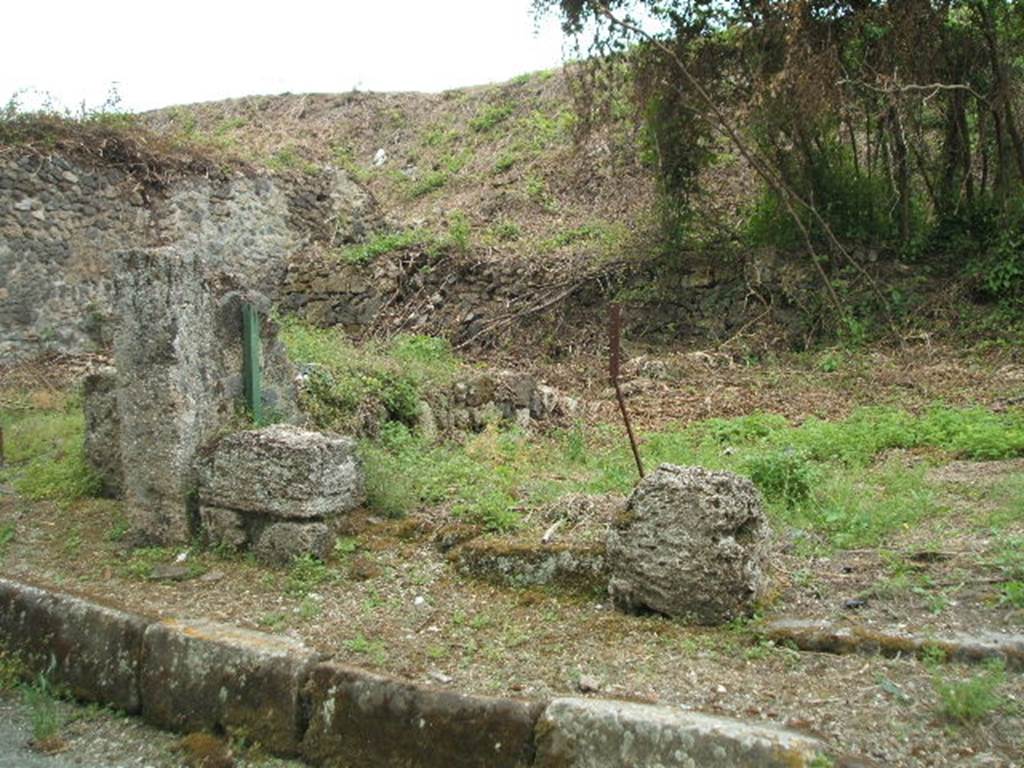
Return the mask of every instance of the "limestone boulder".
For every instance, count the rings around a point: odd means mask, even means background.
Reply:
[[[361,464],[356,454],[356,443],[352,438],[315,432],[288,425],[280,424],[257,430],[244,431],[227,435],[210,448],[200,462],[199,498],[201,507],[210,507],[289,519],[323,518],[347,512],[360,504],[364,497],[364,484]]]
[[[617,606],[628,611],[648,610],[712,626],[751,612],[767,586],[766,567],[768,554],[769,531],[760,494],[750,480],[728,472],[664,464],[641,481],[629,499],[625,510],[609,529],[607,552],[610,575],[609,592]]]

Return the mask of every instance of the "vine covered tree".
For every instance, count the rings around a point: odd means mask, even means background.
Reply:
[[[746,222],[749,240],[809,250],[826,282],[835,269],[863,270],[850,253],[855,246],[903,258],[956,258],[981,275],[983,287],[996,296],[1018,300],[1024,293],[1024,140],[1024,3],[1005,0],[535,0],[537,13],[559,13],[565,32],[590,49],[589,77],[612,68],[629,71],[637,112],[643,116],[671,228],[684,222],[716,134],[726,137],[761,179],[763,189]]]

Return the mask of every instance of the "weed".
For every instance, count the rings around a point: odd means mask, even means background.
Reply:
[[[32,500],[53,500],[67,504],[81,498],[97,495],[101,488],[100,480],[86,463],[84,452],[84,418],[77,397],[20,412],[0,411],[0,422],[6,433],[8,466],[0,471],[0,478],[10,478],[16,491],[23,496]]]
[[[288,594],[299,597],[307,597],[311,591],[332,579],[335,575],[322,561],[309,554],[294,557],[286,581],[285,590]]]
[[[335,554],[340,557],[345,557],[356,552],[358,548],[358,541],[353,537],[339,537],[336,541],[334,547]]]
[[[456,253],[460,254],[464,254],[469,251],[470,243],[471,227],[467,218],[462,212],[454,212],[451,216],[448,228],[447,244],[450,249]]]
[[[532,174],[525,179],[525,190],[527,199],[542,209],[548,212],[554,212],[557,208],[554,198],[550,191],[546,181],[542,177]]]
[[[804,454],[790,449],[768,451],[752,455],[745,463],[746,472],[770,501],[778,501],[789,507],[793,507],[805,501],[809,498],[816,479],[816,471]]]
[[[307,160],[302,156],[301,151],[298,147],[291,145],[283,148],[275,152],[267,159],[266,163],[269,168],[274,171],[281,172],[291,170],[297,170],[306,173],[315,173],[317,169],[316,165]]]
[[[435,170],[427,173],[413,183],[409,188],[408,194],[412,198],[416,198],[423,197],[445,186],[449,179],[449,173],[442,170]]]
[[[38,745],[44,746],[53,742],[63,725],[63,719],[60,713],[55,692],[46,676],[40,673],[33,683],[24,689],[24,698],[30,713],[30,720],[33,740]]]
[[[949,722],[966,726],[976,724],[1005,705],[1005,698],[997,691],[1006,678],[1002,663],[989,663],[984,672],[967,680],[947,680],[939,676],[934,677],[933,684],[939,699],[939,711],[941,716]]]
[[[6,523],[0,526],[0,562],[2,562],[8,546],[14,539],[16,530],[14,523]]]
[[[64,540],[63,545],[64,554],[71,558],[75,557],[81,548],[83,541],[81,534],[77,528],[72,528],[67,534]]]
[[[155,566],[172,558],[174,554],[171,549],[160,547],[149,547],[134,550],[129,556],[128,561],[124,567],[125,575],[139,579],[148,579],[151,575]]]
[[[378,234],[363,244],[349,246],[340,251],[340,258],[344,261],[354,264],[364,264],[369,263],[378,257],[397,251],[417,246],[427,246],[434,240],[430,234],[420,229],[413,229]]]
[[[505,173],[513,167],[518,160],[518,156],[512,152],[503,152],[494,163],[494,171],[499,174]]]
[[[502,221],[493,225],[489,230],[488,234],[496,240],[500,242],[513,242],[519,239],[522,233],[520,227],[513,222],[506,221]]]
[[[388,655],[384,642],[380,640],[370,640],[360,633],[355,638],[345,641],[344,645],[349,651],[363,655],[369,656],[375,663],[380,664],[386,663]]]
[[[323,610],[321,602],[308,595],[302,599],[298,608],[298,613],[301,619],[305,621],[311,620],[319,616]]]
[[[1024,609],[1024,581],[1011,581],[1002,585],[1001,593],[999,601],[999,605],[1009,606],[1015,608]]]
[[[316,329],[295,318],[283,318],[281,322],[281,336],[292,360],[310,368],[301,396],[305,409],[316,425],[322,428],[349,431],[357,428],[360,409],[378,405],[384,421],[397,421],[411,426],[417,422],[422,389],[426,386],[441,387],[453,380],[459,366],[446,342],[422,336],[401,335],[388,346],[355,347],[337,329]]]
[[[130,529],[131,525],[127,517],[122,515],[117,517],[112,524],[108,532],[106,537],[108,541],[114,543],[122,541]]]
[[[470,121],[469,125],[472,130],[478,133],[485,133],[491,131],[498,125],[506,120],[514,111],[513,105],[509,104],[493,104],[487,106],[482,110]]]
[[[25,667],[20,657],[12,652],[0,647],[0,692],[12,690],[18,685],[25,675]]]
[[[287,617],[284,613],[278,612],[271,612],[266,614],[259,619],[258,624],[271,630],[275,631],[286,625],[287,621]]]

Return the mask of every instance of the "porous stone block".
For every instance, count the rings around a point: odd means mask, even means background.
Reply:
[[[104,495],[115,498],[121,494],[123,485],[123,470],[120,441],[120,419],[117,407],[117,376],[115,367],[105,366],[86,376],[83,383],[83,406],[85,421],[85,456],[88,464],[101,480]]]
[[[151,625],[145,632],[141,680],[143,718],[153,725],[183,732],[206,730],[239,734],[257,742],[267,751],[281,755],[297,755],[301,737],[302,717],[300,691],[309,670],[316,660],[316,655],[299,642],[288,638],[206,621],[166,620]]]
[[[310,721],[302,746],[303,757],[314,764],[351,768],[480,768],[524,768],[532,764],[534,726],[543,704],[467,695],[410,684],[331,663],[316,665],[305,690]]]
[[[782,728],[701,714],[671,707],[595,699],[564,698],[552,701],[543,712],[537,726],[536,768],[635,768],[639,766],[700,766],[710,768],[799,768],[813,765],[824,746],[818,740]]]
[[[130,713],[138,712],[140,708],[139,680],[144,633],[148,624],[147,619],[71,596],[54,593],[0,578],[0,645],[19,656],[33,676],[43,674],[53,684],[80,699],[107,704]]]
[[[548,544],[536,542],[510,542],[498,539],[479,538],[464,543],[449,554],[448,559],[462,573],[497,583],[512,586],[548,586],[591,594],[604,591],[608,583],[604,543]]]
[[[310,431],[287,425],[274,425],[267,428],[230,434],[218,441],[203,459],[200,466],[200,505],[285,518],[320,518],[347,512],[361,503],[364,497],[364,482],[355,442],[350,438]]]
[[[200,519],[208,541],[211,545],[225,547],[236,550],[245,548],[250,542],[245,520],[242,514],[234,510],[208,506],[200,506]]]
[[[295,411],[293,375],[276,336],[276,327],[265,315],[270,303],[258,293],[240,290],[229,276],[209,273],[210,259],[197,248],[169,247],[128,251],[118,256],[116,281],[117,307],[120,320],[114,346],[118,377],[117,401],[124,472],[124,497],[133,518],[137,542],[166,545],[189,542],[194,510],[193,495],[197,482],[195,465],[199,449],[235,418],[242,396],[242,343],[241,308],[245,303],[255,306],[262,316],[262,357],[264,407],[288,418]]]
[[[329,526],[322,522],[310,521],[272,521],[261,527],[255,535],[253,550],[257,558],[264,562],[275,564],[288,564],[296,557],[304,555],[312,555],[322,560],[326,559],[331,550],[333,539]]]
[[[609,592],[617,606],[627,611],[650,610],[702,624],[720,624],[752,611],[768,584],[765,570],[768,553],[769,530],[760,494],[750,480],[731,473],[664,464],[641,480],[628,501],[626,511],[615,519],[608,533]]]

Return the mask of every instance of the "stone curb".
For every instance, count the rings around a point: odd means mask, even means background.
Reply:
[[[762,635],[776,642],[790,642],[801,650],[839,654],[851,654],[896,656],[901,655],[923,656],[929,649],[940,649],[948,660],[970,663],[981,663],[991,659],[1000,659],[1009,669],[1024,670],[1024,634],[986,632],[970,633],[948,633],[932,636],[916,635],[888,628],[877,629],[859,624],[839,624],[824,620],[783,619],[771,622],[762,629]]]
[[[293,639],[202,620],[157,620],[124,612],[74,597],[0,578],[0,645],[24,658],[32,674],[44,673],[75,696],[139,714],[151,724],[179,731],[205,730],[243,735],[273,754],[301,757],[314,765],[407,768],[612,768],[643,765],[737,768],[809,766],[825,747],[819,740],[777,727],[697,714],[674,707],[595,699],[517,700],[462,694],[390,678],[328,661]]]
[[[633,768],[637,766],[756,766],[762,768],[787,768],[810,765],[824,748],[818,740],[780,728],[717,717],[670,707],[618,701],[572,698],[552,700],[542,715],[537,728],[538,738],[536,768],[561,768],[566,765],[581,768]]]
[[[56,593],[0,578],[0,642],[18,653],[32,676],[45,675],[51,683],[82,700],[108,704],[132,714],[138,713],[141,708],[139,681],[142,662],[143,634],[149,623],[148,619],[60,593]]]

